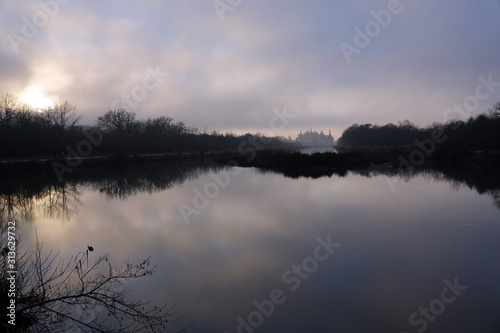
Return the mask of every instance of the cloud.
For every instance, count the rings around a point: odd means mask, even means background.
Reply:
[[[84,114],[83,121],[89,123],[111,107],[112,102],[142,82],[146,67],[159,66],[171,76],[133,110],[140,119],[167,114],[192,126],[214,129],[244,131],[266,126],[273,108],[287,107],[298,115],[297,121],[291,125],[291,129],[312,127],[325,130],[333,128],[337,137],[343,128],[355,122],[395,122],[407,118],[423,125],[440,119],[444,110],[473,92],[478,76],[491,73],[500,79],[496,60],[500,46],[496,33],[500,27],[498,1],[473,2],[444,0],[439,2],[401,1],[403,9],[359,54],[353,54],[352,63],[347,63],[339,46],[340,42],[353,43],[356,27],[363,29],[373,18],[371,12],[386,9],[388,1],[336,3],[328,1],[261,1],[245,2],[226,13],[224,21],[220,20],[211,2],[153,1],[129,1],[94,3],[70,2],[63,6],[44,28],[15,54],[5,37],[10,31],[20,35],[24,17],[29,19],[41,8],[37,0],[1,4],[0,25],[4,34],[0,50],[2,76],[0,80],[0,90],[20,93],[29,85],[40,85],[48,97],[62,96],[73,101]],[[500,91],[480,107],[486,109],[500,98]]]

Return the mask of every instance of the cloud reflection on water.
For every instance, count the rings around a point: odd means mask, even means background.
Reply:
[[[220,168],[212,167],[190,172],[193,176],[160,183],[173,185],[154,187],[154,176],[138,173],[136,182],[141,186],[117,193],[129,193],[120,197],[100,190],[101,181],[89,179],[78,183],[81,208],[67,219],[62,215],[32,214],[33,224],[23,224],[23,234],[29,245],[35,227],[46,247],[61,250],[63,254],[73,254],[92,244],[97,253],[110,252],[115,263],[131,258],[142,258],[151,254],[158,271],[145,283],[131,282],[135,295],[178,304],[180,314],[202,326],[197,332],[209,331],[202,328],[212,327],[217,331],[236,331],[236,318],[254,311],[252,301],[268,298],[271,290],[281,287],[289,298],[261,328],[258,332],[299,331],[301,326],[311,332],[330,331],[367,331],[380,332],[408,330],[407,316],[427,303],[440,291],[443,279],[459,276],[471,289],[446,311],[450,315],[433,323],[433,328],[460,331],[476,329],[478,324],[463,321],[464,313],[481,317],[484,324],[482,332],[493,332],[494,319],[486,309],[499,307],[500,289],[496,278],[500,272],[498,261],[490,254],[498,251],[499,212],[491,203],[491,197],[481,196],[464,186],[453,189],[448,182],[436,181],[424,174],[399,185],[395,194],[388,189],[383,175],[369,177],[353,173],[346,177],[289,179],[277,174],[256,172],[252,169],[242,169],[190,226],[184,223],[176,207],[179,203],[192,197],[192,189],[211,181],[210,173],[220,172]],[[343,245],[297,292],[290,292],[282,280],[283,272],[309,255],[317,237],[330,234]],[[110,178],[106,184],[133,184]],[[137,179],[149,179],[145,184]]]

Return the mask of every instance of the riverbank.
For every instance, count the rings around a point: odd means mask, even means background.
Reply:
[[[373,159],[359,153],[338,153],[332,152],[305,154],[298,152],[274,151],[264,151],[251,155],[240,155],[220,157],[215,158],[214,161],[222,164],[231,165],[237,165],[241,167],[255,167],[260,169],[280,172],[288,176],[293,177],[306,176],[315,178],[323,176],[330,176],[334,174],[344,175],[349,170],[364,168],[374,164],[389,163],[388,159]]]
[[[5,172],[9,171],[32,170],[49,170],[54,168],[54,165],[71,168],[117,165],[130,165],[150,163],[174,161],[179,160],[202,160],[206,158],[213,158],[218,156],[233,155],[236,153],[232,151],[221,151],[219,152],[195,152],[152,154],[125,154],[103,155],[83,157],[49,158],[36,158],[6,159],[0,160],[0,171]]]
[[[471,151],[458,149],[440,149],[427,156],[422,154],[418,156],[425,156],[420,160],[415,160],[411,155],[416,150],[409,147],[376,147],[349,149],[340,147],[340,153],[332,152],[306,154],[281,150],[277,151],[264,151],[248,155],[228,155],[214,158],[215,162],[228,165],[237,165],[241,167],[254,167],[263,170],[275,171],[294,178],[301,176],[317,178],[322,176],[345,175],[347,171],[379,166],[391,167],[400,170],[404,170],[431,167],[445,168],[450,167],[459,168],[471,171],[479,171],[487,169],[494,169],[500,167],[500,152]]]

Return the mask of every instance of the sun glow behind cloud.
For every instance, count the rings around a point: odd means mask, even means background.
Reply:
[[[43,109],[47,108],[53,105],[53,101],[49,98],[40,90],[39,86],[31,86],[22,94],[20,98],[22,102],[27,104],[33,108],[39,111]]]

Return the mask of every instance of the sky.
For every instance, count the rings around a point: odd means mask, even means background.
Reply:
[[[383,124],[408,119],[421,126],[443,120],[448,109],[467,103],[470,116],[484,112],[500,99],[500,0],[381,0],[326,1],[322,0],[140,0],[88,1],[66,0],[14,1],[0,0],[0,92],[12,92],[36,107],[48,105],[59,97],[70,100],[83,115],[81,123],[91,124],[106,111],[121,107],[135,113],[137,119],[167,116],[199,129],[295,136],[301,129],[331,130],[336,140],[345,128],[355,123]],[[290,114],[279,129],[271,129],[270,123],[277,112]]]

